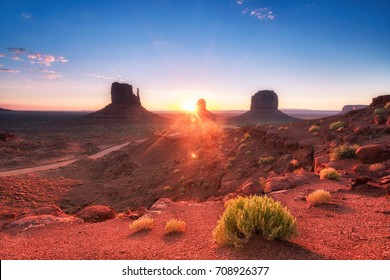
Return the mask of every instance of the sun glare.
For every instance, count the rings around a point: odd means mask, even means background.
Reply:
[[[196,102],[194,101],[188,101],[184,102],[181,106],[181,108],[185,111],[194,112],[196,109]]]

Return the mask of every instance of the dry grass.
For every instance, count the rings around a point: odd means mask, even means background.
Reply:
[[[145,230],[151,230],[154,226],[154,220],[153,218],[145,217],[143,218],[141,218],[129,224],[129,227],[131,231],[131,233],[134,233]]]
[[[329,168],[331,167],[327,168],[326,168],[320,171],[320,179],[325,179],[338,180],[341,175],[333,168]]]
[[[186,229],[186,222],[185,222],[181,220],[173,219],[171,219],[166,222],[164,230],[165,234],[175,233],[183,233]]]
[[[320,131],[320,127],[316,125],[312,125],[308,130],[310,132],[319,132]]]
[[[322,189],[319,189],[309,194],[306,198],[307,202],[308,202],[313,205],[319,205],[329,203],[331,200],[331,195],[329,192]]]

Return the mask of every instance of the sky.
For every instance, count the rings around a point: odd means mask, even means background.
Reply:
[[[208,110],[249,110],[251,96],[260,90],[271,89],[279,95],[279,107],[324,110],[340,110],[345,104],[369,104],[374,96],[390,93],[390,1],[368,0],[305,0],[227,0],[223,1],[159,0],[120,0],[100,1],[46,0],[24,1],[0,0],[0,107],[18,110],[99,110],[110,102],[110,84],[115,81],[128,83],[139,89],[143,106],[150,110],[180,110],[184,105],[202,98],[206,99]]]

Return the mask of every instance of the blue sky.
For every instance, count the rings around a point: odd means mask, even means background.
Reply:
[[[15,109],[80,110],[84,109],[91,110],[99,109],[110,102],[110,86],[113,81],[127,82],[140,89],[142,103],[147,109],[156,110],[180,109],[183,103],[205,97],[210,109],[249,109],[250,97],[259,90],[272,89],[278,93],[281,108],[339,109],[346,104],[368,104],[375,95],[390,94],[390,2],[373,0],[317,1],[238,0],[215,1],[154,0],[100,1],[10,1],[0,0],[0,106]]]

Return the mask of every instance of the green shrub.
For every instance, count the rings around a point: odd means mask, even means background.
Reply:
[[[333,168],[329,168],[331,167],[327,168],[326,168],[320,171],[320,179],[325,179],[325,178],[334,180],[338,180],[341,175]]]
[[[226,203],[226,208],[213,232],[213,238],[219,245],[232,245],[239,247],[247,243],[253,235],[260,234],[267,240],[283,239],[287,239],[296,234],[297,230],[296,223],[296,218],[292,216],[290,212],[278,202],[275,202],[272,198],[259,196],[243,197],[240,196],[231,200]]]
[[[353,158],[356,157],[356,151],[359,147],[359,145],[349,145],[345,144],[347,145],[342,145],[334,148],[332,152],[330,153],[330,157],[333,159]]]
[[[275,157],[271,156],[267,156],[269,157],[260,157],[258,163],[260,165],[266,165],[271,163],[275,161]]]
[[[320,127],[316,125],[312,125],[308,130],[310,132],[319,132],[320,131]]]
[[[386,110],[383,108],[378,108],[374,110],[374,114],[377,115],[381,115],[386,113]]]
[[[329,129],[335,131],[333,130],[338,130],[339,128],[343,128],[345,127],[345,123],[341,121],[336,121],[338,122],[335,122],[331,124],[330,123]]]
[[[322,189],[319,189],[309,194],[306,198],[307,202],[314,205],[319,205],[323,204],[328,203],[331,201],[331,195],[329,192]]]

